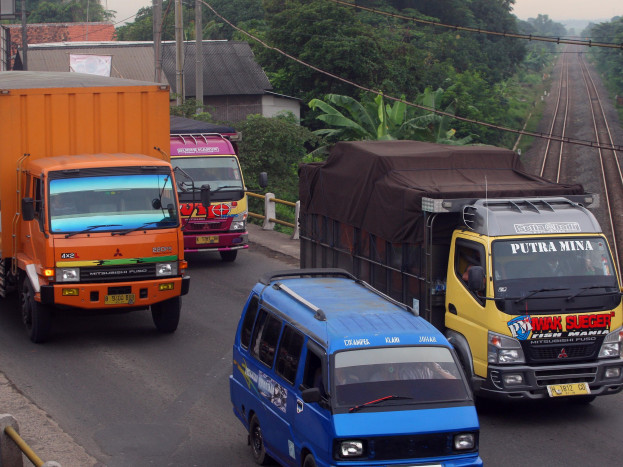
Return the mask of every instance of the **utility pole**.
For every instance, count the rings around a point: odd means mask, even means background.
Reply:
[[[196,94],[195,98],[197,102],[197,107],[196,114],[203,112],[204,97],[203,86],[203,61],[202,42],[203,38],[202,35],[203,31],[202,22],[202,15],[201,0],[195,0],[195,24],[196,46],[195,50],[196,54]]]
[[[154,53],[154,66],[155,70],[154,81],[160,83],[162,82],[162,50],[161,46],[162,32],[162,0],[153,0],[153,31]]]
[[[28,38],[27,34],[26,11],[26,0],[21,0],[21,8],[22,30],[22,62],[23,70],[25,71],[28,69],[27,64],[27,60]]]
[[[183,75],[184,62],[183,51],[183,29],[182,6],[181,0],[175,0],[175,29],[176,51],[176,92],[177,94],[176,105],[181,106],[184,100]]]

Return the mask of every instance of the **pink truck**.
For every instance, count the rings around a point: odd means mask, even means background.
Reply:
[[[171,116],[171,130],[170,143],[171,163],[176,170],[176,177],[184,238],[184,252],[218,251],[223,261],[234,262],[239,250],[248,248],[248,234],[246,226],[248,211],[246,189],[235,147],[233,141],[237,135],[233,128],[175,116]]]

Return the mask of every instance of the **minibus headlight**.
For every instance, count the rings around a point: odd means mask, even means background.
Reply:
[[[525,358],[520,342],[516,339],[489,331],[488,336],[488,362],[496,364],[508,364],[525,363]]]
[[[56,282],[78,282],[80,279],[80,268],[56,268]]]
[[[361,441],[347,440],[349,441],[342,441],[340,444],[340,453],[341,457],[346,458],[358,457],[363,455],[363,442]]]
[[[156,263],[156,273],[157,277],[170,276],[177,275],[177,263],[171,262],[165,263]]]
[[[453,445],[454,445],[454,449],[458,451],[471,450],[475,448],[475,437],[473,433],[462,433],[454,436]]]
[[[601,347],[599,354],[599,358],[612,358],[623,357],[623,328],[618,328],[607,335],[604,340]]]

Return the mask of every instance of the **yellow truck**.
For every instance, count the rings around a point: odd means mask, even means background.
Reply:
[[[169,91],[166,85],[75,73],[35,72],[0,72],[0,264],[0,298],[18,291],[22,318],[32,342],[43,342],[49,337],[55,313],[61,310],[110,313],[150,309],[155,326],[161,332],[170,333],[176,330],[179,322],[182,296],[188,292],[189,284],[179,217],[179,208],[172,166],[157,148],[167,148],[169,140]]]
[[[477,396],[506,399],[535,399],[566,396],[580,402],[589,402],[597,396],[618,393],[623,389],[623,326],[620,279],[606,239],[594,215],[585,207],[592,203],[592,195],[585,193],[581,185],[553,183],[524,171],[516,154],[509,150],[486,146],[458,147],[411,141],[371,141],[336,143],[326,162],[305,164],[299,168],[301,209],[300,213],[301,267],[341,267],[390,296],[412,306],[444,333],[455,348]]]

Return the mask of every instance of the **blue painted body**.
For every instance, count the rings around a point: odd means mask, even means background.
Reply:
[[[234,413],[248,429],[253,416],[260,423],[265,452],[283,465],[302,466],[306,455],[312,455],[318,466],[341,465],[362,466],[409,465],[482,466],[478,451],[479,422],[471,393],[449,343],[439,331],[401,305],[349,277],[314,277],[284,278],[257,284],[253,289],[241,317],[233,348],[233,371],[230,377],[230,390]],[[392,370],[408,364],[409,355],[419,355],[423,353],[449,355],[444,362],[456,373],[450,382],[436,379],[424,384],[415,381],[359,382],[350,386],[338,380],[338,371],[344,368],[371,369],[373,360],[387,354],[401,356],[391,364]],[[254,355],[253,336],[248,344],[241,343],[246,313],[250,309],[257,309],[256,318],[264,312],[281,322],[279,345],[268,352],[274,352],[273,364],[261,362],[270,358]],[[315,355],[322,356],[322,390],[328,388],[322,401],[304,402],[302,392],[311,387],[308,373]],[[342,441],[360,441],[365,448],[361,456],[343,458],[338,447]],[[286,327],[303,339],[295,356],[284,357]],[[454,436],[469,433],[475,437],[475,447],[463,451],[453,448]],[[341,362],[362,355],[365,361],[347,367]],[[448,389],[451,400],[443,400],[435,385]],[[307,304],[280,289],[281,284],[307,302]],[[284,361],[289,363],[292,373],[285,372]],[[253,335],[257,334],[259,320],[253,325]],[[355,397],[348,402],[340,401],[339,397]],[[364,392],[362,401],[351,402]],[[257,337],[262,344],[270,342]]]

